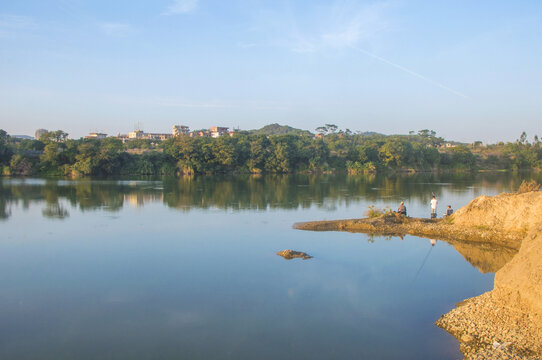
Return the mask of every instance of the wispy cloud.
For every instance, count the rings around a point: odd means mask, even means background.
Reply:
[[[294,52],[307,53],[333,49],[345,48],[362,43],[367,43],[372,41],[382,32],[386,31],[389,27],[386,14],[387,10],[390,6],[388,2],[379,2],[363,5],[347,1],[337,1],[329,5],[306,9],[302,15],[298,16],[292,8],[287,8],[285,12],[261,11],[256,17],[252,30],[267,37],[270,45],[275,46],[285,47]]]
[[[390,17],[389,12],[392,7],[392,3],[387,1],[361,5],[346,0],[344,1],[337,1],[331,5],[322,7],[315,11],[308,10],[303,16],[297,17],[294,11],[288,9],[283,14],[269,11],[262,11],[255,21],[252,31],[267,36],[268,45],[286,48],[295,53],[314,53],[332,50],[347,49],[354,50],[404,72],[462,98],[468,98],[465,94],[397,63],[380,56],[366,49],[377,43],[383,33],[389,32],[394,27],[390,23]]]
[[[388,3],[376,3],[359,9],[352,14],[339,14],[331,30],[322,34],[320,38],[321,47],[347,47],[355,45],[361,42],[367,42],[373,40],[379,33],[388,29],[389,25],[385,18],[384,13],[388,7]]]
[[[6,14],[0,14],[0,37],[7,37],[18,33],[22,31],[30,30],[35,29],[37,25],[32,18],[26,16],[22,16]]]
[[[117,23],[112,22],[108,23],[103,23],[99,24],[101,31],[108,36],[115,37],[125,37],[135,33],[135,29],[130,24],[122,23]]]
[[[173,0],[173,1],[167,8],[164,14],[167,15],[180,14],[184,14],[189,13],[197,9],[199,1],[200,0]]]

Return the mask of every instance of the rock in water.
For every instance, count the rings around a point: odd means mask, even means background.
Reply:
[[[313,257],[309,255],[304,252],[296,251],[289,249],[277,252],[277,254],[285,259],[290,260],[296,258],[300,258],[304,260],[312,258]]]

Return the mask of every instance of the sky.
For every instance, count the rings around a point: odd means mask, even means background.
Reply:
[[[170,132],[173,124],[188,125],[192,130],[223,125],[232,128],[253,129],[274,123],[312,130],[325,123],[354,131],[375,131],[387,134],[404,134],[422,129],[431,129],[447,139],[469,142],[479,140],[487,143],[516,140],[524,130],[531,137],[542,134],[542,1],[404,0],[379,1],[261,0],[17,0],[0,0],[0,128],[11,134],[33,134],[37,128],[65,130],[74,139],[96,131],[114,135],[139,128],[149,132]]]

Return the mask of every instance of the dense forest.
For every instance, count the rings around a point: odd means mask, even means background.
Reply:
[[[230,136],[222,136],[217,138],[180,136],[164,141],[134,140],[125,143],[114,137],[102,139],[69,139],[68,134],[60,130],[46,133],[38,140],[22,139],[9,136],[5,131],[0,130],[0,167],[4,175],[86,176],[243,173],[267,173],[336,172],[362,173],[392,171],[444,171],[503,170],[541,169],[542,165],[542,144],[535,135],[533,142],[529,142],[524,132],[517,141],[484,146],[479,141],[469,145],[446,141],[428,129],[403,135],[386,135],[370,133],[355,133],[339,130],[334,124],[318,127],[316,136],[306,132],[297,134],[269,135],[239,131]]]

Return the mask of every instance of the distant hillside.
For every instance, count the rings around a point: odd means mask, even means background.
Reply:
[[[376,135],[381,136],[385,136],[384,134],[372,131],[368,131],[364,132],[358,132],[357,134],[365,136],[372,136]]]
[[[276,123],[274,124],[270,124],[265,126],[260,129],[248,131],[253,134],[262,135],[284,135],[288,134],[297,135],[303,135],[312,136],[313,134],[309,131],[295,128],[285,125],[280,125]]]
[[[12,138],[14,138],[26,140],[33,140],[34,138],[33,136],[25,135],[11,135]]]

